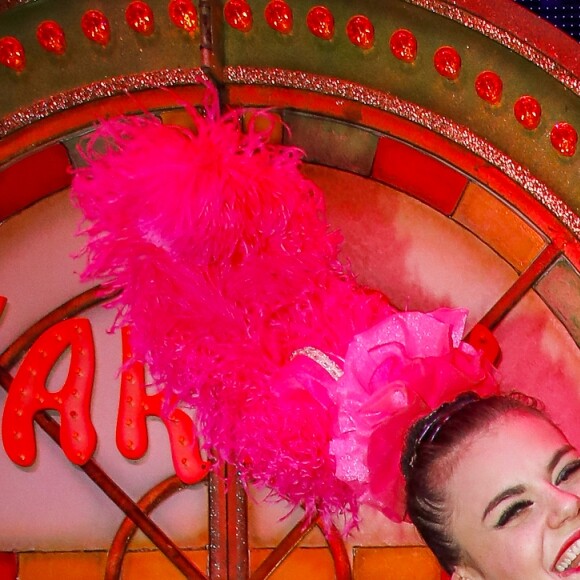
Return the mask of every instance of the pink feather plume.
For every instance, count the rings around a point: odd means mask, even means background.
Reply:
[[[215,94],[210,89],[204,111],[189,108],[195,130],[166,125],[152,115],[114,119],[99,124],[84,146],[85,165],[76,171],[72,193],[85,217],[86,250],[89,261],[83,278],[102,280],[108,288],[122,290],[114,303],[119,309],[118,325],[131,325],[136,358],[147,363],[156,382],[171,396],[193,407],[206,450],[220,460],[235,464],[245,482],[268,487],[295,506],[302,506],[310,513],[356,515],[359,503],[368,500],[369,476],[350,477],[344,457],[337,457],[337,451],[367,446],[370,432],[362,442],[342,427],[350,422],[356,426],[361,399],[371,395],[377,386],[345,386],[344,378],[337,381],[309,358],[292,355],[299,349],[313,346],[339,362],[344,361],[356,336],[397,314],[382,294],[361,286],[338,258],[341,236],[327,227],[322,192],[299,172],[304,153],[296,148],[271,143],[271,129],[257,129],[276,119],[268,111],[251,115],[245,132],[241,130],[239,110],[221,115]],[[459,347],[454,323],[449,323],[445,351]],[[476,364],[470,385],[482,380],[481,368]],[[367,450],[360,450],[360,458],[368,472]],[[384,500],[374,503],[388,513]],[[353,377],[347,360],[345,377]]]

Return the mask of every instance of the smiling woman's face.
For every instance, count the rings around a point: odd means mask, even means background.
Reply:
[[[471,580],[537,580],[561,578],[580,580],[580,513],[580,455],[569,444],[560,431],[540,417],[521,413],[511,413],[490,426],[488,430],[475,436],[461,452],[446,486],[446,492],[451,510],[450,531],[462,549],[462,562],[453,575],[454,579],[465,578]]]

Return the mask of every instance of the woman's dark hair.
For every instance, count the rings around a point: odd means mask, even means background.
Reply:
[[[461,548],[449,532],[449,510],[446,504],[442,483],[452,467],[452,459],[472,435],[488,427],[491,423],[512,412],[527,413],[545,418],[542,405],[536,400],[520,393],[497,395],[483,398],[472,392],[462,394],[452,402],[443,404],[430,414],[416,422],[408,432],[401,465],[406,484],[407,514],[444,569],[450,574],[461,559]]]

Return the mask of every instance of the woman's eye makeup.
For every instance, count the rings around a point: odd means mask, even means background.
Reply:
[[[526,491],[524,486],[518,485],[505,491],[500,494],[489,504],[484,513],[484,520],[488,513],[498,508],[498,506],[505,503],[507,505],[500,514],[496,522],[493,527],[497,529],[502,528],[508,524],[534,503],[531,499],[524,499],[521,497]],[[579,481],[580,475],[580,457],[573,457],[561,468],[555,472],[555,476],[554,485],[560,485],[574,478],[574,481]],[[553,469],[557,463],[561,463],[562,456],[567,454],[574,449],[570,446],[566,446],[560,450],[554,457],[549,467],[548,472]],[[511,503],[507,502],[510,498],[516,500]],[[520,496],[519,500],[512,496]]]
[[[522,500],[514,503],[508,506],[500,515],[498,520],[494,526],[496,528],[502,528],[518,515],[522,511],[534,503],[530,500]]]
[[[559,485],[559,484],[568,480],[571,476],[580,471],[580,458],[579,458],[565,465],[562,469],[558,474],[555,481],[555,485]]]

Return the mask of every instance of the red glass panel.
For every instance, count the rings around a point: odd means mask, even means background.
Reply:
[[[0,552],[0,577],[4,580],[17,580],[18,574],[18,557],[16,553],[10,552]]]
[[[66,148],[61,144],[54,144],[20,160],[0,171],[0,221],[21,210],[38,200],[69,186],[71,182],[70,162]]]
[[[460,198],[468,183],[468,179],[462,174],[445,164],[421,151],[388,137],[383,137],[379,141],[373,167],[372,176],[378,180],[415,197],[444,213],[450,215],[454,210]]]

